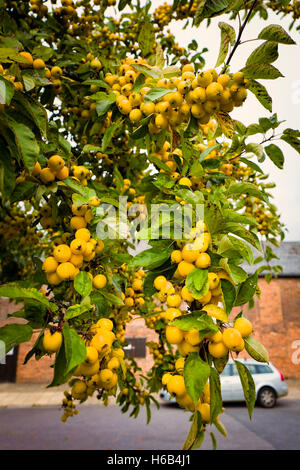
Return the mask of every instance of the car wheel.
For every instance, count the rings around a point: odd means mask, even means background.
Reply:
[[[271,408],[275,406],[277,398],[275,392],[272,388],[268,387],[264,387],[259,391],[258,398],[258,403],[263,407],[267,408]]]

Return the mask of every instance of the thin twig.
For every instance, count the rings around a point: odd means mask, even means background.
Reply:
[[[256,5],[257,4],[257,0],[254,0],[254,1],[247,15],[243,24],[240,28],[238,36],[234,46],[227,60],[223,70],[221,73],[221,74],[225,73],[237,48],[240,44],[242,35],[245,28]]]

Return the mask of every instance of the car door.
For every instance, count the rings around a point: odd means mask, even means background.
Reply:
[[[231,379],[232,377],[231,364],[227,363],[221,375],[220,376],[221,388],[222,400],[225,401],[231,401],[232,399],[232,390]]]

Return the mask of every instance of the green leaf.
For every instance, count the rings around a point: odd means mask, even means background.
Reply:
[[[268,202],[268,198],[266,194],[259,190],[255,184],[246,182],[244,183],[232,183],[229,187],[227,191],[228,196],[229,195],[242,194],[248,194],[266,202]]]
[[[249,65],[248,65],[241,70],[244,74],[245,78],[252,79],[275,79],[279,78],[283,76],[279,70],[270,64],[266,63],[257,63]]]
[[[246,63],[247,67],[249,65],[260,63],[271,63],[277,60],[279,56],[278,51],[278,44],[275,42],[271,41],[267,41],[262,44],[256,49],[255,49],[249,57]]]
[[[123,306],[124,304],[123,300],[121,298],[114,294],[103,291],[102,293],[103,297],[107,300],[113,305],[119,306]]]
[[[13,84],[9,81],[5,79],[0,74],[0,104],[4,104],[9,105],[14,95],[15,91]]]
[[[62,344],[57,354],[56,355],[54,365],[54,374],[52,382],[47,386],[47,388],[51,388],[52,387],[61,385],[67,382],[72,375],[72,372],[69,372],[69,374],[66,374],[67,366],[68,365],[66,355],[65,345],[65,341],[63,340]]]
[[[86,356],[86,347],[84,342],[79,336],[75,330],[70,328],[68,323],[66,321],[63,326],[63,332],[66,362],[65,375],[72,371],[81,363],[85,360]]]
[[[229,357],[229,351],[224,357],[220,358],[213,358],[213,362],[216,369],[219,373],[220,374],[222,373],[225,368],[226,364],[227,365]]]
[[[212,449],[215,450],[217,449],[217,441],[215,436],[213,432],[210,432],[210,434],[212,441]]]
[[[249,89],[256,97],[261,104],[269,111],[272,112],[272,99],[271,97],[268,93],[265,87],[260,83],[254,80],[250,81]]]
[[[223,215],[220,209],[217,205],[212,203],[208,203],[208,204],[205,208],[204,214],[205,222],[211,235],[215,233],[221,232],[223,229],[225,224],[225,220]]]
[[[270,25],[263,29],[260,33],[258,37],[260,39],[275,41],[275,42],[289,45],[296,44],[296,43],[284,29],[284,28],[279,25],[275,24],[276,25]]]
[[[23,94],[17,94],[13,100],[16,101],[21,105],[23,109],[32,120],[40,133],[41,137],[47,138],[48,122],[48,118],[47,113],[44,107],[40,103],[28,96],[25,97]]]
[[[170,89],[162,87],[157,87],[159,88],[153,88],[146,93],[144,97],[145,101],[146,100],[154,101],[161,98],[167,94],[176,91],[176,89]]]
[[[258,341],[251,336],[247,336],[249,337],[244,338],[245,346],[245,348],[249,355],[258,362],[269,363],[269,355],[265,347]]]
[[[255,404],[256,398],[255,384],[250,372],[246,366],[242,363],[236,360],[233,360],[237,368],[241,382],[248,411],[250,419],[252,418],[252,415]]]
[[[209,385],[210,383],[210,423],[214,422],[222,410],[222,403],[221,386],[220,377],[218,372],[215,368],[211,367],[210,370]]]
[[[10,350],[15,346],[21,343],[29,341],[32,335],[33,331],[30,325],[22,324],[9,324],[0,328],[0,339],[5,345],[5,353],[0,347],[0,362]]]
[[[201,154],[199,160],[199,162],[202,162],[211,152],[220,148],[222,146],[219,144],[215,144],[215,145],[207,147]]]
[[[243,282],[239,288],[235,304],[237,306],[241,306],[245,304],[251,300],[255,294],[258,280],[258,274],[256,271],[253,275],[249,276],[247,280]]]
[[[284,163],[284,155],[280,148],[276,145],[275,144],[271,144],[264,148],[266,153],[272,161],[278,168],[283,169]]]
[[[191,293],[195,299],[199,299],[203,297],[208,292],[209,288],[208,274],[208,270],[206,269],[194,268],[188,275],[186,279],[186,286]]]
[[[7,149],[3,147],[0,154],[0,192],[2,196],[4,202],[8,200],[10,196],[13,191],[15,185],[16,175],[15,176],[13,161],[10,156]]]
[[[77,304],[70,307],[66,310],[65,319],[68,320],[76,317],[81,315],[86,312],[90,310],[93,307],[89,304]]]
[[[228,434],[227,435],[227,431],[224,425],[219,421],[215,421],[214,424],[217,430],[226,438],[227,438]]]
[[[298,130],[294,130],[289,128],[287,129],[285,129],[282,136],[281,135],[281,139],[290,145],[300,154],[300,141],[299,136],[300,138],[300,133]]]
[[[229,281],[225,279],[221,279],[221,284],[222,294],[224,302],[224,305],[227,316],[230,314],[235,302],[236,298],[236,292],[235,288],[230,281]]]
[[[251,265],[252,265],[254,260],[253,253],[249,245],[242,240],[238,239],[237,238],[230,235],[228,235],[228,238],[232,245],[234,250],[238,251],[241,256]]]
[[[124,120],[120,119],[117,121],[108,128],[105,133],[103,137],[102,144],[102,152],[106,152],[105,151],[109,145],[116,131],[120,128],[123,123],[123,121]]]
[[[9,116],[6,116],[6,120],[5,123],[13,133],[15,138],[16,145],[18,149],[20,155],[27,169],[31,172],[38,158],[40,151],[39,146],[33,133],[30,128],[23,124],[16,121]]]
[[[199,425],[199,414],[201,420],[201,416],[199,412],[197,411],[196,411],[193,416],[192,424],[191,425],[188,435],[184,444],[182,450],[190,450],[193,445],[196,439],[198,433]]]
[[[203,391],[205,385],[210,375],[210,367],[207,362],[203,361],[196,352],[193,352],[188,355],[185,361],[184,368],[184,380],[186,389],[188,393],[192,399],[195,404],[200,397]]]
[[[45,296],[35,288],[25,288],[20,286],[16,283],[11,283],[5,284],[0,287],[0,296],[18,300],[31,299],[37,301],[53,312],[56,312],[58,309],[57,305],[52,302],[49,302]]]
[[[155,33],[153,24],[148,20],[149,21],[145,21],[139,26],[139,30],[138,41],[141,51],[142,55],[142,57],[146,57],[152,50],[154,45],[155,37]]]
[[[189,449],[193,450],[197,449],[201,447],[205,439],[205,435],[206,435],[204,430],[201,425],[201,427],[200,430],[199,430],[195,440],[191,448]]]
[[[217,67],[222,64],[225,60],[228,53],[229,47],[229,45],[233,45],[235,41],[236,37],[235,31],[233,27],[230,25],[224,22],[219,22],[218,25],[221,30],[221,42],[219,54],[216,65],[215,66]]]
[[[139,266],[150,269],[148,270],[154,269],[162,265],[170,256],[172,249],[172,247],[164,251],[155,248],[151,248],[142,252],[138,254],[130,261],[129,266],[134,267]]]
[[[115,101],[116,100],[116,96],[114,93],[108,94],[104,92],[99,92],[89,98],[97,100],[96,101],[96,111],[98,116],[103,116],[110,108]]]
[[[216,333],[218,330],[218,328],[213,321],[212,318],[203,312],[197,313],[195,310],[193,313],[184,315],[175,319],[171,324],[176,326],[182,330],[187,331],[195,329],[204,334]]]
[[[74,284],[74,288],[83,298],[89,295],[92,289],[92,282],[88,273],[84,271],[80,271],[76,277],[75,276]]]
[[[131,91],[134,92],[139,93],[142,88],[144,87],[145,81],[145,77],[141,72],[136,78]]]
[[[263,150],[264,152],[262,145],[253,143],[250,143],[246,145],[245,150],[248,153],[254,153],[258,158],[259,160],[263,155]]]
[[[162,70],[156,67],[151,67],[147,65],[137,64],[132,64],[132,67],[137,71],[141,73],[154,79],[157,79],[162,78],[163,74]]]

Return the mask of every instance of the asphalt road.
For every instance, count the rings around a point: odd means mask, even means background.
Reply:
[[[105,449],[122,450],[180,450],[187,434],[189,427],[188,417],[191,415],[172,405],[163,405],[159,412],[153,406],[151,423],[146,426],[144,410],[136,420],[121,414],[117,406],[106,407],[100,406],[82,406],[77,416],[69,419],[67,423],[60,423],[61,410],[53,407],[15,408],[0,408],[0,450],[7,450],[101,450]],[[227,440],[215,430],[218,441],[218,449],[235,450],[300,450],[300,400],[281,399],[275,409],[255,408],[252,421],[249,420],[246,408],[243,404],[228,404],[222,419],[229,433]],[[211,442],[209,434],[205,441],[203,449],[211,449]]]

